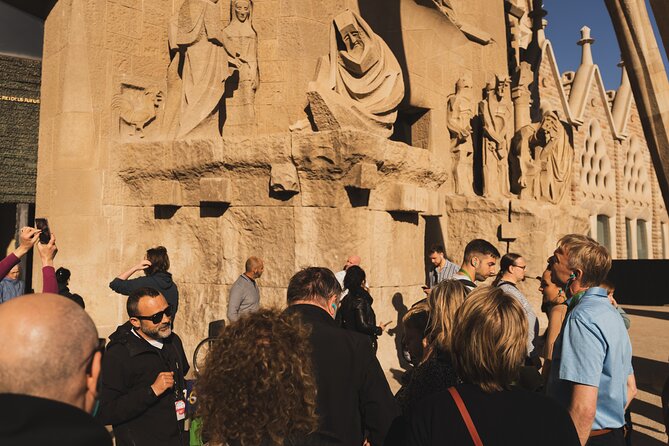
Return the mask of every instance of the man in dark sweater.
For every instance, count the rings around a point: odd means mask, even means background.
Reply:
[[[90,415],[95,405],[97,383],[100,372],[101,351],[96,328],[90,317],[75,303],[64,297],[51,294],[23,296],[0,305],[0,413],[0,445],[31,445],[112,446],[112,440],[104,426]]]
[[[172,308],[157,290],[149,288],[140,288],[130,294],[127,304],[129,320],[112,334],[102,365],[102,379],[100,387],[100,408],[97,416],[102,422],[113,426],[117,446],[131,445],[136,446],[158,445],[165,446],[181,446],[187,444],[187,436],[184,430],[185,409],[184,378],[189,368],[180,338],[172,332],[171,325]]]
[[[311,436],[320,439],[319,444],[362,445],[366,437],[372,446],[382,445],[390,425],[400,412],[379,363],[374,354],[368,338],[358,333],[340,328],[334,320],[341,288],[334,274],[329,269],[312,267],[298,272],[290,280],[287,292],[289,308],[285,311],[299,314],[302,320],[311,327],[310,341],[312,348],[311,354],[317,385],[317,412],[320,418],[319,429]]]

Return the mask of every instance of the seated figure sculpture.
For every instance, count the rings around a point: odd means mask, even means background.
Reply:
[[[521,198],[530,197],[555,204],[561,203],[569,188],[574,151],[572,142],[566,126],[562,123],[557,112],[549,107],[542,107],[542,123],[524,126],[517,132],[513,142],[513,152],[519,160],[520,170],[517,181],[521,190]]]
[[[357,13],[347,10],[334,17],[330,37],[330,54],[320,58],[317,68],[315,80],[309,83],[307,94],[310,110],[317,130],[332,130],[344,127],[368,130],[373,133],[386,137],[390,137],[397,115],[397,107],[404,96],[404,85],[401,69],[397,60],[387,45]],[[293,130],[306,127],[307,123],[303,121],[292,127]]]

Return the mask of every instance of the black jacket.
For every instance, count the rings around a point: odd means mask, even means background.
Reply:
[[[79,295],[70,291],[67,285],[58,283],[58,294],[62,296],[66,297],[72,300],[80,306],[85,309],[85,303],[82,297]]]
[[[87,446],[113,446],[111,437],[103,425],[87,413],[73,406],[61,402],[27,395],[9,394],[0,394],[0,444],[5,445],[40,446],[48,445]]]
[[[376,325],[376,317],[372,307],[373,300],[370,294],[365,290],[361,288],[355,290],[349,290],[349,292],[344,298],[341,303],[341,308],[337,314],[337,318],[340,322],[342,327],[370,336],[373,340],[382,333],[381,328]]]
[[[133,333],[131,325],[127,322],[116,330],[110,337],[110,341],[102,363],[102,376],[99,392],[100,406],[97,416],[104,424],[113,426],[117,446],[131,445],[136,446],[154,445],[169,446],[179,446],[187,444],[187,435],[183,430],[183,421],[177,421],[175,410],[176,393],[183,395],[184,376],[188,371],[189,367],[180,338],[175,333],[166,339],[162,349],[158,349]],[[151,388],[159,372],[175,372],[175,387],[157,397]]]
[[[372,446],[379,446],[383,444],[384,438],[392,422],[399,414],[399,408],[393,397],[382,369],[366,337],[354,332],[340,328],[326,311],[314,305],[302,304],[289,306],[286,312],[299,314],[303,322],[311,327],[310,342],[312,349],[311,356],[316,377],[317,391],[317,412],[320,418],[317,435],[323,438],[327,437],[332,439],[331,444],[354,446],[362,445],[365,429]]]
[[[169,272],[158,272],[149,276],[140,277],[133,279],[124,280],[117,277],[112,280],[109,285],[112,290],[118,293],[126,296],[136,289],[144,287],[149,287],[155,289],[161,293],[173,308],[173,316],[178,309],[179,295],[178,290],[176,285],[173,281],[172,276]]]

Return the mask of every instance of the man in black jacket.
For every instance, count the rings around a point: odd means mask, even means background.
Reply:
[[[187,436],[183,429],[185,416],[184,377],[189,368],[180,338],[172,332],[171,325],[172,310],[165,299],[156,289],[140,288],[131,293],[127,302],[129,320],[112,334],[102,365],[102,376],[98,417],[103,422],[113,426],[117,446],[131,445],[136,446],[158,445],[165,446],[181,446],[187,444]]]
[[[0,412],[0,445],[31,445],[112,446],[112,439],[102,424],[90,415],[95,405],[97,383],[100,372],[101,350],[96,328],[92,320],[77,304],[64,297],[51,294],[25,295],[0,305]]]
[[[321,437],[321,443],[360,446],[367,437],[372,446],[381,446],[392,422],[400,413],[380,365],[373,352],[368,338],[363,335],[338,327],[334,320],[341,288],[334,274],[327,268],[312,267],[301,270],[291,278],[287,292],[289,308],[285,311],[299,314],[303,321],[311,327],[310,341],[312,348],[311,354],[317,385],[317,412],[320,418],[318,431],[313,436]]]

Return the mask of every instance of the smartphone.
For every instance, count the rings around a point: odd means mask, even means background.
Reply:
[[[35,218],[35,224],[37,229],[41,230],[39,237],[40,243],[45,244],[49,243],[51,236],[49,228],[48,221],[46,218]]]

